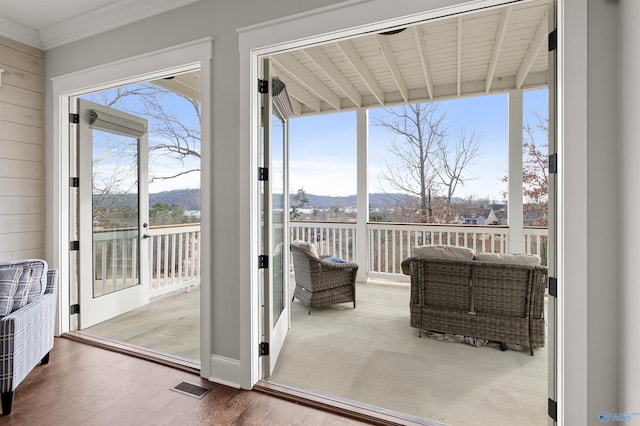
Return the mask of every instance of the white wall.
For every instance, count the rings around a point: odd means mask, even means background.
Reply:
[[[616,31],[618,7],[614,2],[589,0],[588,9],[588,42],[587,65],[588,72],[587,119],[588,140],[587,145],[587,225],[588,233],[587,266],[587,298],[588,326],[587,359],[588,424],[599,423],[599,411],[618,412],[618,386],[617,382],[618,358],[615,348],[619,348],[618,318],[616,314],[619,288],[618,251],[615,237],[618,231],[618,222],[616,214],[612,214],[611,207],[619,204],[617,186],[618,136],[617,115],[618,107],[616,75],[618,54]]]
[[[619,323],[619,366],[620,370],[619,385],[619,410],[623,412],[628,411],[640,412],[640,340],[637,335],[640,324],[640,278],[638,274],[638,257],[633,254],[637,252],[640,241],[640,228],[638,224],[638,214],[640,210],[640,165],[640,70],[640,51],[637,44],[640,39],[640,27],[638,23],[640,16],[640,2],[623,0],[618,3],[618,95],[619,129],[618,134],[620,143],[619,162],[619,214],[620,222],[619,233]],[[604,287],[613,280],[608,280],[602,283]],[[634,422],[640,422],[640,418],[635,417]],[[612,346],[609,351],[616,353]]]

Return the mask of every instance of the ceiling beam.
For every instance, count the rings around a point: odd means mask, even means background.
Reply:
[[[520,89],[524,83],[532,67],[542,48],[547,40],[547,14],[545,10],[536,29],[534,36],[524,56],[516,75],[516,88]]]
[[[512,8],[506,6],[503,10],[500,16],[499,22],[495,38],[491,57],[485,81],[485,93],[489,93],[494,78],[497,65],[500,56],[506,33]]]
[[[332,92],[329,88],[294,57],[288,53],[281,54],[272,56],[271,59],[284,71],[292,77],[309,92],[327,103],[337,111],[341,110],[341,102],[339,97]]]
[[[382,56],[386,63],[394,81],[405,102],[408,102],[408,90],[404,81],[401,75],[400,70],[394,57],[385,35],[376,34],[375,39],[381,51]]]
[[[354,86],[334,64],[320,47],[311,47],[304,50],[307,55],[327,76],[357,107],[362,107],[362,96]]]
[[[434,99],[433,98],[433,86],[431,78],[428,59],[426,47],[422,33],[419,26],[413,26],[412,30],[417,47],[421,62],[426,86],[430,100]]]
[[[290,99],[290,100],[294,114],[294,116],[301,116],[302,114],[303,109],[302,108],[302,103],[300,102],[296,99]]]
[[[461,81],[462,75],[461,77],[462,67],[462,17],[458,17],[457,20],[457,81],[457,95],[460,96],[461,90]]]
[[[321,112],[322,106],[321,101],[310,93],[293,79],[276,68],[280,79],[285,83],[288,95],[296,101],[291,103],[294,108],[294,113],[297,113],[296,107],[295,103],[304,104],[312,110],[316,112]],[[302,107],[300,106],[299,110],[302,111]]]
[[[338,42],[336,45],[359,76],[381,106],[384,105],[384,93],[382,89],[379,85],[351,42],[347,40],[347,41]]]

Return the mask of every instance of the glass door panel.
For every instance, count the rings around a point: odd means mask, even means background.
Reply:
[[[267,378],[271,376],[289,328],[288,255],[288,216],[287,145],[287,121],[281,118],[273,104],[272,97],[273,84],[269,74],[269,59],[262,62],[264,79],[268,82],[269,91],[262,96],[262,120],[259,163],[268,170],[268,180],[259,183],[261,198],[260,203],[260,253],[268,256],[268,267],[260,270],[260,287],[261,305],[263,309],[262,342],[269,342],[269,354],[263,358],[261,376]]]
[[[273,230],[272,238],[273,268],[272,285],[273,289],[272,314],[276,323],[279,319],[286,306],[285,289],[285,246],[286,238],[285,233],[286,229],[285,190],[285,171],[284,167],[285,161],[284,155],[285,127],[285,122],[276,114],[272,114],[272,139],[274,142],[271,149],[272,163],[270,168],[272,171],[271,182],[272,192],[272,222]]]
[[[139,236],[138,225],[140,217],[138,182],[139,171],[137,162],[138,140],[132,137],[91,129],[93,178],[92,187],[92,216],[94,261],[93,270],[93,298],[102,297],[111,293],[140,284],[139,275],[139,261],[140,256],[138,241]],[[119,164],[115,167],[107,162],[116,158]]]

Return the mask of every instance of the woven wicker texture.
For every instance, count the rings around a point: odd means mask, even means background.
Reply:
[[[430,259],[411,257],[402,262],[403,272],[411,276],[410,325],[418,329],[461,335],[506,343],[515,343],[529,348],[533,355],[533,348],[544,347],[545,341],[544,299],[547,277],[547,268],[539,266],[518,265],[490,262]]]
[[[348,302],[352,302],[355,309],[355,282],[358,266],[354,263],[335,263],[311,255],[299,247],[297,241],[293,241],[290,246],[293,259],[296,286],[294,293],[294,298],[298,298],[301,302],[310,308]]]

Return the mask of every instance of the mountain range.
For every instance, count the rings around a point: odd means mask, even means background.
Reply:
[[[165,203],[169,205],[177,204],[183,207],[185,211],[200,211],[200,189],[180,189],[149,194],[150,206],[160,203]],[[357,195],[341,196],[334,196],[306,194],[308,201],[304,208],[329,209],[333,207],[337,207],[343,209],[357,207]],[[369,196],[369,204],[371,209],[383,209],[418,201],[417,197],[410,195],[398,193],[371,193]],[[134,196],[130,194],[106,195],[105,205],[111,205],[117,208],[132,204],[134,201]],[[290,205],[300,204],[293,198],[295,194],[290,194]],[[464,199],[454,197],[453,202],[460,202]],[[278,204],[274,196],[274,204]]]

